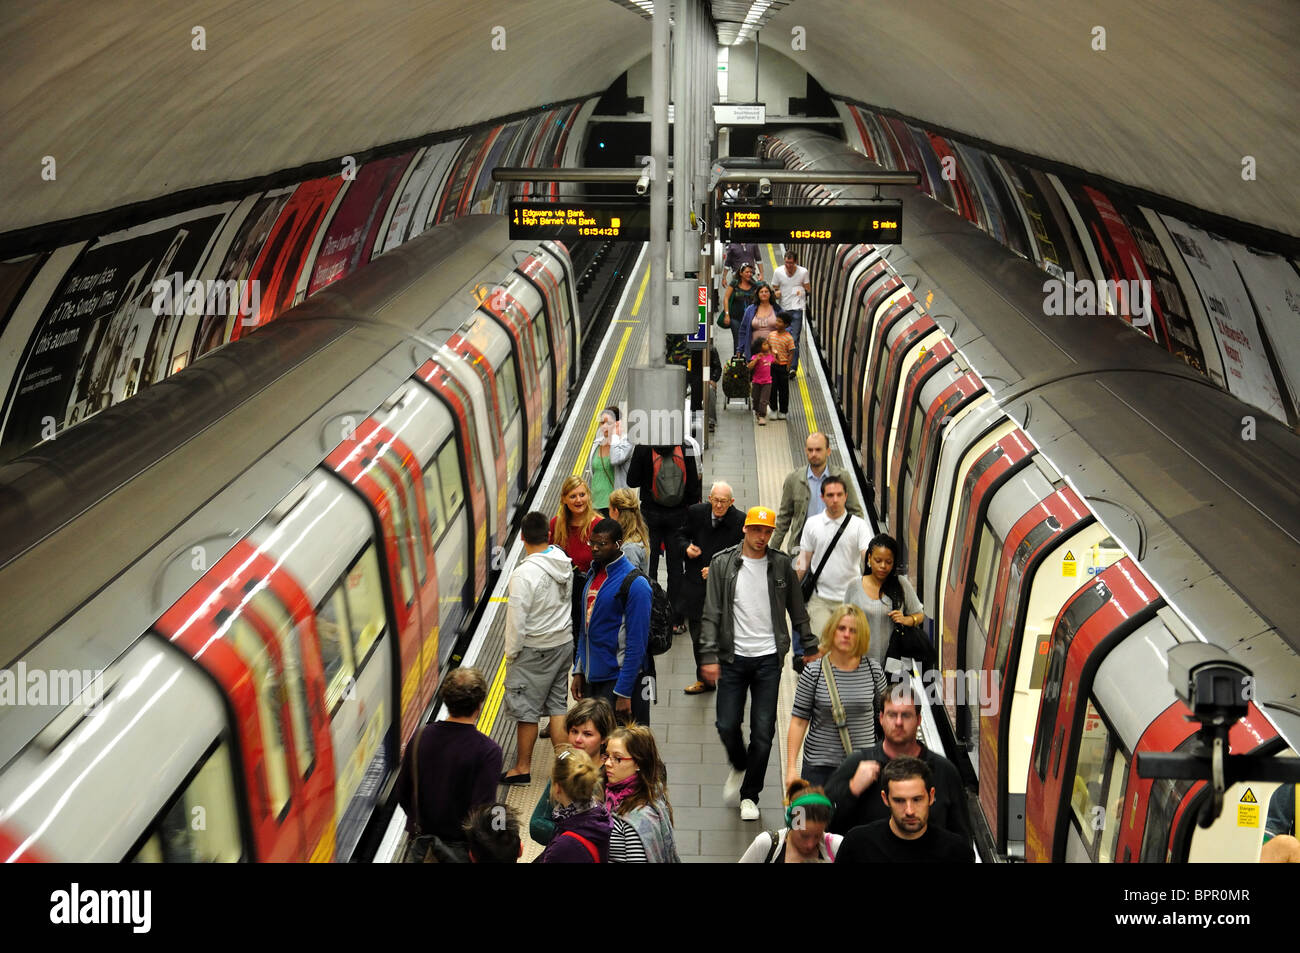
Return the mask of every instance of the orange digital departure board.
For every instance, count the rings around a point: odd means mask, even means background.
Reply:
[[[852,244],[862,243],[889,244],[901,241],[901,201],[887,201],[865,205],[797,206],[770,206],[722,205],[716,210],[723,242],[754,242]]]
[[[568,240],[595,239],[644,242],[650,239],[650,213],[648,204],[577,202],[513,202],[509,204],[509,236],[511,240],[546,239]]]

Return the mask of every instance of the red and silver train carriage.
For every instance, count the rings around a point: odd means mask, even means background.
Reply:
[[[1196,729],[1167,679],[1169,647],[1195,639],[1219,645],[1255,674],[1255,699],[1230,734],[1231,752],[1293,756],[1300,739],[1300,604],[1292,577],[1300,535],[1300,500],[1292,475],[1300,465],[1300,440],[1279,423],[1260,417],[1260,439],[1243,452],[1239,421],[1252,410],[1113,319],[1047,318],[1039,270],[926,196],[904,196],[906,246],[808,246],[800,250],[812,276],[813,327],[838,398],[879,523],[900,542],[902,561],[923,600],[938,652],[944,728],[978,794],[988,854],[1033,860],[1161,861],[1258,859],[1263,827],[1240,824],[1231,806],[1247,791],[1262,805],[1277,784],[1252,782],[1228,788],[1223,815],[1207,830],[1195,826],[1207,783],[1139,778],[1135,754],[1185,750]],[[795,130],[764,140],[766,152],[794,168],[875,169],[869,161],[824,135]],[[787,188],[786,201],[824,202],[829,193]],[[869,190],[840,186],[835,201],[868,201]]]
[[[0,469],[5,501],[0,597],[10,615],[0,646],[9,669],[95,672],[78,698],[0,708],[0,858],[7,860],[347,860],[393,776],[402,747],[430,709],[441,675],[488,589],[492,547],[504,545],[510,523],[578,382],[579,323],[571,264],[562,245],[509,243],[502,217],[471,216],[433,229],[322,292],[263,329]]]

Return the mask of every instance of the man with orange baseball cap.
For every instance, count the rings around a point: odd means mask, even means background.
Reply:
[[[776,525],[776,512],[770,508],[758,505],[747,510],[742,544],[720,551],[710,561],[699,649],[700,673],[706,681],[717,684],[716,726],[732,767],[722,790],[726,806],[739,805],[742,820],[752,821],[760,818],[757,802],[762,789],[775,733],[778,694],[783,661],[791,645],[787,616],[800,636],[801,653],[809,661],[818,651],[790,556],[768,546]],[[744,744],[741,727],[747,695],[752,696],[748,750]]]

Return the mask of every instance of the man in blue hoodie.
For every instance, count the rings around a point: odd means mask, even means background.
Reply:
[[[606,518],[595,523],[588,539],[594,557],[583,590],[583,618],[575,656],[572,690],[574,698],[603,697],[611,703],[620,722],[632,718],[640,724],[649,725],[650,703],[648,690],[642,686],[642,665],[647,653],[652,597],[651,583],[621,554],[622,528],[618,521]],[[635,578],[626,580],[631,573],[637,573]]]

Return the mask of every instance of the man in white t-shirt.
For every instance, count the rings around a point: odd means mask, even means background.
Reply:
[[[871,535],[870,529],[864,519],[846,512],[847,489],[842,478],[828,475],[822,482],[821,493],[825,508],[822,513],[809,517],[804,525],[799,545],[800,553],[795,565],[800,580],[820,567],[816,588],[807,605],[812,631],[818,637],[835,608],[843,602],[843,595],[853,581],[860,580]],[[848,521],[832,549],[831,544],[844,521]]]
[[[771,283],[777,302],[782,310],[787,311],[791,316],[791,323],[788,329],[795,340],[795,347],[790,363],[789,373],[792,378],[797,371],[799,360],[799,345],[804,316],[807,306],[807,296],[810,290],[810,279],[808,269],[797,264],[797,255],[792,251],[786,251],[784,267],[776,269]]]
[[[761,817],[757,804],[762,789],[775,733],[782,664],[791,643],[791,630],[799,633],[799,651],[806,663],[814,658],[818,646],[810,631],[797,578],[789,555],[767,547],[775,526],[775,512],[759,505],[750,509],[745,517],[743,543],[717,552],[710,561],[698,652],[701,680],[717,685],[716,726],[731,768],[722,790],[723,801],[726,806],[739,806],[742,820],[755,821]],[[749,743],[746,748],[741,728],[747,697],[751,707]]]

